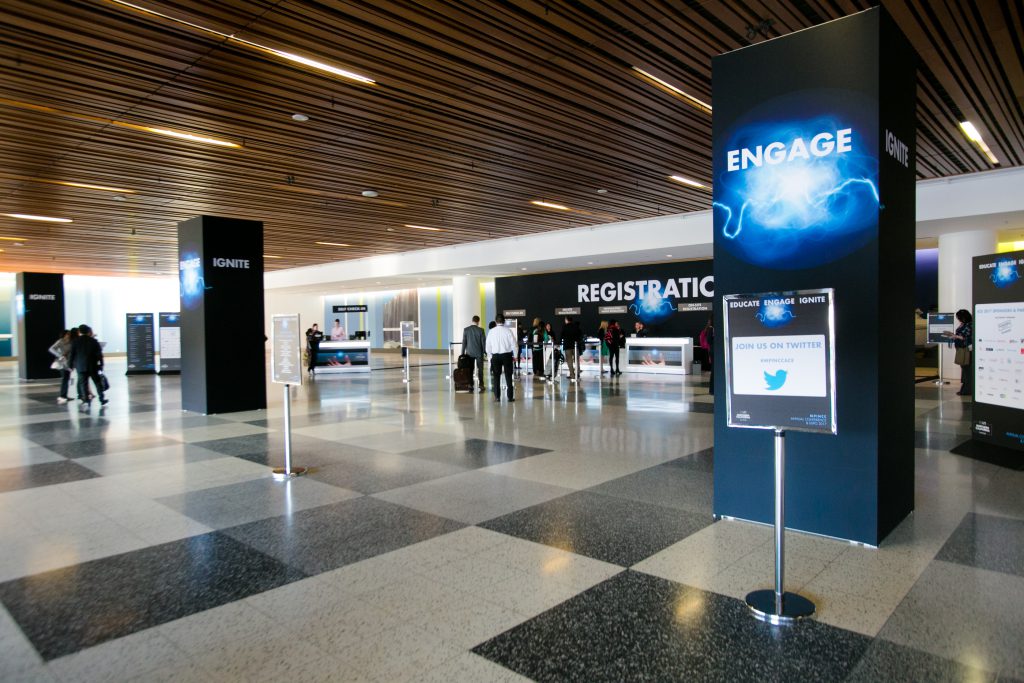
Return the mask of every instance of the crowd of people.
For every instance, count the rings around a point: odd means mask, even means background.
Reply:
[[[570,316],[565,317],[561,330],[556,334],[551,323],[535,317],[529,329],[520,341],[506,324],[504,316],[500,314],[489,324],[487,334],[481,329],[479,316],[474,316],[472,324],[463,329],[462,354],[472,360],[478,384],[477,391],[485,391],[483,368],[486,358],[490,358],[493,391],[496,403],[501,397],[501,377],[505,378],[506,396],[509,401],[515,401],[512,380],[513,371],[521,357],[520,347],[530,348],[534,378],[549,381],[558,374],[560,363],[566,363],[570,383],[579,381],[581,358],[584,352],[584,336],[580,324]],[[600,342],[599,356],[608,358],[608,370],[599,369],[600,374],[621,375],[620,352],[625,346],[626,334],[615,319],[601,321],[595,336]],[[634,327],[633,337],[647,337],[644,323],[637,321]]]
[[[103,372],[104,362],[102,348],[90,326],[83,324],[75,328],[64,330],[60,338],[50,346],[49,352],[55,357],[51,367],[61,372],[60,393],[56,401],[60,404],[66,404],[72,399],[68,396],[72,374],[76,376],[77,400],[81,401],[83,406],[89,407],[93,399],[98,397],[101,405],[105,407],[109,402],[104,393],[110,387]],[[90,381],[95,388],[96,394],[91,393]]]

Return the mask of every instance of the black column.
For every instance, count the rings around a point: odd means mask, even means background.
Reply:
[[[915,207],[915,56],[887,13],[878,8],[714,58],[713,67],[714,274],[717,295],[835,288],[838,436],[794,433],[787,439],[787,524],[793,528],[873,544],[880,542],[913,508],[914,441],[913,302]],[[773,518],[772,432],[727,428],[723,372],[717,372],[715,427],[715,514],[767,522]],[[724,362],[722,334],[718,334],[716,362]],[[717,329],[721,330],[721,307],[716,307]]]
[[[59,371],[49,368],[55,359],[47,350],[60,337],[64,329],[64,298],[62,274],[37,273],[17,273],[16,278],[17,340],[19,376],[23,379],[49,379],[61,376]]]
[[[207,414],[262,409],[266,407],[263,268],[263,226],[261,222],[209,216],[201,216],[178,224],[181,313],[181,361],[182,407],[186,410]]]

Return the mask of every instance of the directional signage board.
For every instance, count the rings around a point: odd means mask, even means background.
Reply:
[[[930,343],[948,343],[951,341],[950,336],[954,333],[957,323],[954,313],[929,313],[927,317],[927,341]]]
[[[401,347],[406,348],[415,348],[415,321],[400,321],[400,333]]]
[[[126,318],[127,364],[127,374],[150,374],[155,372],[154,315],[150,313],[127,313]]]
[[[159,312],[159,335],[160,373],[179,373],[181,369],[181,337],[180,314],[176,312]]]
[[[789,430],[836,434],[837,430],[835,372],[833,289],[723,296],[728,427]]]
[[[278,314],[272,316],[272,382],[291,385],[302,385],[302,360],[303,338],[301,331],[299,314]]]

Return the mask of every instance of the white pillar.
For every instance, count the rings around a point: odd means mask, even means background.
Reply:
[[[452,342],[461,342],[463,329],[470,324],[474,315],[480,315],[480,279],[472,276],[455,276],[452,280]],[[486,330],[487,321],[481,321],[482,328]]]
[[[992,230],[973,230],[960,232],[941,234],[938,239],[939,249],[938,287],[939,307],[941,312],[955,312],[960,309],[972,310],[972,257],[995,253],[997,242],[997,233]],[[954,364],[954,352],[944,347],[942,375],[943,378],[958,385],[960,374],[960,368]]]

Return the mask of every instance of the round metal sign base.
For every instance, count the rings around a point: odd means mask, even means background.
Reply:
[[[782,614],[776,613],[776,595],[774,589],[764,589],[751,592],[746,597],[746,603],[755,617],[761,620],[774,625],[790,625],[801,619],[812,616],[815,611],[815,606],[810,600],[794,593],[787,592],[783,594]]]
[[[272,472],[274,480],[282,481],[301,476],[307,473],[307,468],[301,467],[294,467],[289,470],[282,468],[274,468]]]

